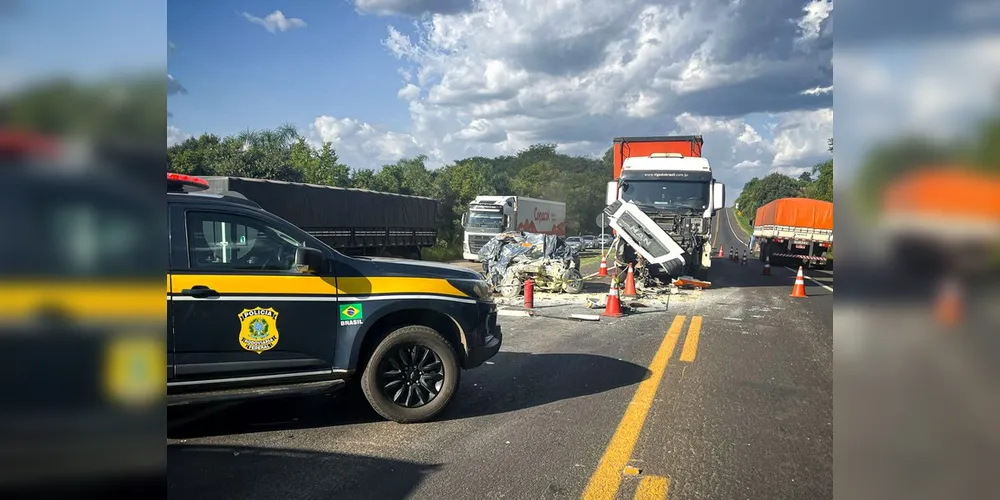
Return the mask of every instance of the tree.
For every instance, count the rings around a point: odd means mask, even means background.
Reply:
[[[313,180],[311,182],[318,184],[340,187],[345,187],[349,186],[349,178],[350,172],[348,166],[340,162],[337,154],[330,142],[324,142],[319,153],[312,176]]]

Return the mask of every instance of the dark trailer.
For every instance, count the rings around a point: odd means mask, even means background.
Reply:
[[[264,209],[296,225],[341,252],[350,255],[391,256],[415,259],[420,259],[420,248],[433,246],[436,242],[438,201],[430,198],[372,191],[250,178],[205,176],[211,188],[206,192],[222,194],[235,192],[258,204]]]

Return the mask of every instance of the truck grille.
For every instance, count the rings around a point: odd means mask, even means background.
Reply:
[[[486,235],[470,235],[469,240],[469,248],[472,253],[478,253],[481,248],[492,239],[492,236]]]

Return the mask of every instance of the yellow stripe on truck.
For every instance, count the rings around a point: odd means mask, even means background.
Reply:
[[[220,294],[248,294],[275,295],[290,294],[363,296],[373,294],[433,294],[463,297],[468,297],[445,279],[437,278],[391,277],[360,277],[336,278],[312,276],[277,276],[181,274],[172,274],[170,278],[170,292],[179,293],[196,285],[208,286]]]

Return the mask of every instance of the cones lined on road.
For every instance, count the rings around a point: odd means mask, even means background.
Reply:
[[[633,266],[630,262],[628,269],[626,277],[624,291],[622,295],[626,297],[634,297],[637,295],[635,287]]]
[[[803,270],[802,266],[799,266],[795,282],[793,288],[792,293],[789,295],[792,297],[797,297],[802,298],[806,297]]]
[[[607,265],[606,256],[602,255],[602,256],[599,269],[597,276],[604,277],[608,276],[608,272]]]
[[[730,246],[730,250],[729,255],[730,255],[730,259],[732,262],[736,262],[736,254],[735,254],[733,246]]]
[[[771,271],[770,264],[769,256],[768,255],[765,259],[765,264],[763,270],[762,275],[769,276],[771,275]]]
[[[742,256],[742,260],[741,264],[743,265],[747,265],[747,252],[744,248]]]
[[[606,306],[602,316],[618,318],[622,316],[621,305],[616,286],[616,280],[613,279],[608,293]]]

